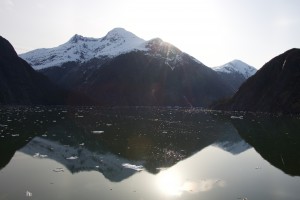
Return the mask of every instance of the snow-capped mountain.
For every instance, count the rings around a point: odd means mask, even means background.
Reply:
[[[144,105],[207,106],[217,99],[233,95],[234,91],[216,72],[191,56],[172,45],[158,38],[146,41],[127,31],[121,28],[111,30],[105,37],[99,39],[91,38],[87,38],[76,35],[67,42],[57,47],[49,49],[39,49],[20,55],[36,69],[40,71],[55,83],[67,89],[78,92],[83,93],[93,100],[96,105],[122,105],[126,106]]]
[[[237,91],[241,85],[243,83],[250,77],[256,73],[257,69],[239,60],[234,60],[230,62],[218,67],[215,67],[212,69],[219,73],[223,79],[223,80],[227,82],[227,84],[231,86],[233,90]]]
[[[256,73],[257,69],[239,60],[234,60],[221,66],[215,67],[213,69],[218,72],[230,74],[228,73],[238,73],[244,76],[245,79],[249,79],[248,78]]]
[[[67,42],[63,44],[53,48],[49,48],[37,49],[20,55],[20,57],[27,61],[34,69],[38,70],[54,66],[60,66],[64,63],[70,62],[72,61],[82,63],[89,60],[93,58],[107,57],[111,58],[121,54],[135,49],[136,48],[142,50],[144,40],[129,32],[122,28],[116,28],[108,32],[106,36],[98,39],[94,38],[84,37],[80,35],[75,35]]]

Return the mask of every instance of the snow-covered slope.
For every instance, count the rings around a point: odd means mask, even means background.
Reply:
[[[257,69],[239,60],[234,60],[230,62],[218,67],[214,67],[213,69],[218,72],[226,73],[230,74],[231,73],[237,73],[243,75],[245,79],[249,79],[248,78],[256,73]]]
[[[57,47],[44,49],[37,49],[20,55],[20,57],[27,61],[33,68],[37,70],[46,68],[54,66],[60,66],[64,63],[73,61],[82,63],[96,57],[114,57],[121,54],[138,48],[142,50],[144,45],[141,45],[146,41],[129,32],[122,28],[116,28],[107,33],[105,37],[97,39],[93,38],[84,37],[76,34],[67,42]]]
[[[188,55],[172,45],[158,38],[146,41],[131,33],[122,28],[116,28],[108,32],[105,37],[99,39],[84,37],[76,34],[67,42],[57,47],[51,48],[34,50],[20,55],[20,57],[27,61],[35,70],[43,69],[55,66],[60,66],[65,63],[72,62],[84,63],[94,58],[99,58],[104,59],[117,57],[118,55],[133,51],[143,51],[148,54],[164,59],[166,63],[173,69],[177,64],[183,60],[183,57]],[[202,65],[202,63],[191,56],[188,56],[196,62]]]

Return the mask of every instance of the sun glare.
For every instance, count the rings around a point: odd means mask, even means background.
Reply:
[[[178,173],[170,171],[162,171],[157,177],[157,186],[158,186],[160,191],[165,194],[171,196],[179,196],[182,194],[181,183],[181,178]]]
[[[184,194],[185,193],[192,193],[207,192],[212,190],[216,187],[225,187],[225,184],[226,185],[224,180],[217,179],[213,179],[191,180],[185,180],[179,172],[174,170],[167,170],[160,172],[157,176],[157,186],[162,193],[168,196],[180,196]]]

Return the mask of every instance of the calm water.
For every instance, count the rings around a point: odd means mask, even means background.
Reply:
[[[101,199],[105,200],[128,199],[146,200],[161,199],[217,199],[228,200],[237,199],[252,200],[271,199],[300,200],[300,116],[271,116],[259,114],[209,112],[198,109],[168,108],[128,108],[64,107],[1,107],[0,112],[0,199]]]

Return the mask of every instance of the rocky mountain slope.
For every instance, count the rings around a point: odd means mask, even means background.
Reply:
[[[218,107],[218,108],[230,110],[258,111],[269,112],[298,113],[300,112],[300,49],[291,49],[275,57],[265,64],[255,75],[251,77],[241,86],[239,90],[230,101]]]
[[[0,36],[0,104],[11,105],[82,105],[89,105],[93,102],[88,97],[77,92],[72,91],[64,89],[56,84],[50,81],[48,77],[34,70],[26,61],[19,57],[12,46],[7,40]]]
[[[63,95],[65,93],[53,84],[43,75],[37,72],[29,65],[23,59],[19,58],[13,47],[7,40],[0,36],[0,104],[20,104],[24,105],[39,104],[62,104],[64,100]]]

